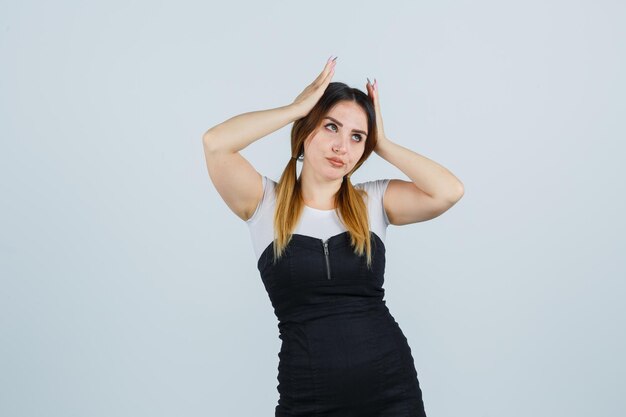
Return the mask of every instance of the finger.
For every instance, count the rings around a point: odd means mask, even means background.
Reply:
[[[327,75],[329,71],[330,65],[331,64],[327,63],[324,68],[318,75],[314,80],[312,84],[317,85],[324,80]]]
[[[371,84],[368,84],[367,86],[368,94],[375,105],[376,103],[376,96],[375,91]]]
[[[327,61],[327,62],[324,67],[324,68],[318,75],[311,83],[311,86],[318,86],[325,78],[330,67],[330,62],[333,62],[331,61]]]
[[[332,78],[332,77],[334,74],[334,65],[332,65],[332,66],[326,75],[326,76],[323,81],[325,83],[329,83]],[[333,60],[332,62],[334,62]]]
[[[311,85],[314,91],[321,89],[325,90],[329,84],[332,77],[334,73],[334,69],[330,69],[325,75],[322,79],[314,81]]]
[[[337,57],[336,57],[332,60],[328,60],[321,74],[319,75],[326,75],[326,74],[334,69],[336,62],[337,61],[335,61]]]
[[[326,82],[329,76],[331,76],[334,72],[335,62],[337,61],[333,60],[329,60],[326,64],[323,70],[314,81],[313,83],[316,87]]]

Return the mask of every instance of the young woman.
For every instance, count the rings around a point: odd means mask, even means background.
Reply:
[[[388,139],[384,133],[376,81],[366,86],[368,94],[339,82],[331,82],[337,60],[329,58],[322,72],[291,104],[277,108],[241,114],[211,128],[202,136],[209,175],[218,192],[232,211],[248,224],[261,276],[279,322],[281,346],[277,376],[279,397],[274,416],[391,416],[396,417],[425,416],[424,404],[411,350],[403,333],[388,309],[384,300],[385,234],[388,224],[404,225],[432,219],[452,207],[463,195],[463,184],[444,167]],[[292,122],[291,157],[278,182],[258,173],[239,152],[255,141]],[[351,185],[350,177],[365,161],[373,151],[406,174],[412,180],[382,179]],[[301,174],[297,176],[296,164],[302,162]]]

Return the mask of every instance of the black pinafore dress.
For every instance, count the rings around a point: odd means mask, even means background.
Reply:
[[[284,254],[277,263],[273,264],[273,243],[267,246],[258,260],[258,268],[279,322],[279,336],[282,341],[279,357],[277,389],[280,395],[275,411],[275,417],[299,416],[422,417],[426,415],[413,358],[406,338],[383,300],[384,294],[385,247],[383,241],[372,231],[372,267],[368,270],[365,258],[355,254],[350,243],[349,231],[344,231],[325,240],[301,234],[293,234]]]

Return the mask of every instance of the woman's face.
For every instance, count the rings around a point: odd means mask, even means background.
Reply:
[[[305,141],[304,148],[304,161],[303,168],[309,165],[322,176],[330,180],[342,178],[352,170],[363,154],[367,137],[367,117],[365,112],[356,102],[346,101],[341,101],[334,106],[324,117],[312,136]],[[328,159],[335,158],[341,161],[341,164],[335,164]]]

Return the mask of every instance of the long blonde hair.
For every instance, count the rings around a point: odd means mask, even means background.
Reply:
[[[344,177],[340,188],[335,197],[335,211],[349,233],[354,251],[359,256],[366,255],[367,267],[371,267],[371,243],[367,207],[363,199],[363,195],[367,195],[367,191],[354,188],[350,181],[350,177],[364,162],[372,152],[376,145],[377,141],[375,110],[371,99],[362,91],[340,82],[331,82],[320,99],[309,113],[304,117],[295,121],[291,131],[291,151],[292,155],[279,180],[275,189],[276,197],[276,206],[274,214],[274,263],[282,256],[286,247],[290,241],[304,207],[304,201],[302,197],[300,180],[297,176],[296,158],[303,154],[305,140],[313,133],[329,110],[340,101],[352,101],[362,107],[366,114],[368,123],[368,132],[363,155],[348,174]]]

